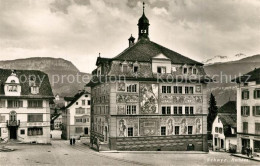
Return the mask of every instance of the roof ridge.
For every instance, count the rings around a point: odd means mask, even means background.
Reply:
[[[188,57],[181,54],[166,47],[152,41],[149,41],[152,43],[158,45],[158,46],[168,50],[172,52],[179,54],[178,55],[186,58],[197,63],[201,65],[205,65],[204,64],[194,60]],[[166,56],[168,57],[167,54]],[[161,49],[160,48],[160,50],[161,50]]]

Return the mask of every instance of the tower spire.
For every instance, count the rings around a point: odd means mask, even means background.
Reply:
[[[144,15],[145,3],[145,2],[143,2],[143,13]]]
[[[143,13],[140,19],[139,20],[137,26],[138,24],[138,40],[143,39],[149,40],[149,24],[150,26],[148,18],[146,17],[144,11],[145,7],[145,3],[143,1]]]

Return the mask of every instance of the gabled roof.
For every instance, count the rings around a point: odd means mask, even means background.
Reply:
[[[75,98],[73,97],[64,97],[64,100],[67,101],[71,101]]]
[[[48,76],[46,73],[36,70],[16,70],[16,75],[19,79],[21,87],[21,96],[18,97],[21,98],[27,98],[25,97],[34,98],[50,98],[54,99],[54,97],[51,86],[49,80]],[[8,69],[0,69],[0,96],[5,96],[4,87],[5,82],[12,72],[12,70]],[[29,84],[30,76],[35,76],[35,82],[38,87],[39,85],[39,93],[35,95],[33,94],[31,94],[31,92]]]
[[[112,59],[108,58],[98,57],[96,62],[96,66],[97,66],[101,63],[106,62],[108,62]]]
[[[115,57],[111,59],[116,60],[123,60],[134,61],[151,62],[153,57],[157,56],[158,54],[162,54],[169,58],[173,64],[181,64],[204,65],[201,63],[196,61],[182,55],[169,49],[158,44],[149,40],[146,40],[142,39],[140,40],[132,46],[128,48],[118,55]]]
[[[65,109],[68,108],[76,102],[82,95],[87,94],[91,94],[89,92],[82,90],[84,91],[80,91],[82,92],[76,94],[69,104],[65,107]]]
[[[237,125],[236,121],[237,117],[236,115],[232,114],[231,115],[227,114],[218,114],[218,116],[223,125],[224,135],[227,137],[235,137],[236,135],[237,134],[232,134],[231,129],[232,128],[236,129]]]
[[[236,128],[237,126],[237,114],[236,105],[236,101],[228,101],[227,103],[222,106],[218,109],[218,117],[223,125],[224,131],[225,136],[228,137],[232,137],[236,135],[231,133],[231,128]]]
[[[221,121],[224,127],[225,126],[236,127],[237,116],[233,114],[218,114],[218,116]]]
[[[233,114],[237,114],[236,105],[236,101],[230,101],[228,102],[222,106],[218,109],[218,113],[222,113]]]
[[[257,84],[260,83],[260,68],[258,68],[254,70],[249,72],[246,74],[245,74],[242,76],[236,78],[232,81],[236,81],[238,83],[243,82],[247,82],[256,81]]]

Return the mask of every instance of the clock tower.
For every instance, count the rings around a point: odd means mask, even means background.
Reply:
[[[145,15],[144,11],[145,5],[144,7],[145,3],[143,1],[143,14],[139,20],[137,26],[138,24],[138,40],[143,39],[149,40],[149,24],[150,26],[148,18]]]

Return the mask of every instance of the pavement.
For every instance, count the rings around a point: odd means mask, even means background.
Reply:
[[[232,156],[228,153],[210,152],[207,154],[161,154],[149,153],[145,154],[135,153],[99,153],[91,149],[87,146],[78,142],[73,146],[69,145],[69,141],[59,140],[53,140],[51,145],[27,145],[11,146],[16,151],[8,152],[0,152],[0,165],[67,165],[114,165],[112,166],[133,165],[190,165],[194,166],[197,165],[247,165],[253,166],[254,165],[259,165],[259,162],[254,161],[246,159],[239,158]]]
[[[68,140],[60,140],[55,137],[52,141],[52,145],[28,145],[24,144],[15,146],[16,145],[10,146],[15,151],[7,152],[0,152],[0,165],[13,165],[67,165],[72,166],[91,165],[104,165],[123,166],[127,165],[131,166],[140,165],[179,165],[183,166],[210,165],[241,165],[245,166],[248,165],[250,166],[259,165],[259,162],[243,158],[235,157],[228,153],[220,152],[214,152],[210,151],[209,153],[174,153],[150,153],[152,152],[144,153],[145,152],[139,153],[100,153],[93,150],[88,146],[77,141],[75,145],[70,145]]]
[[[242,158],[256,161],[260,162],[260,157],[252,157],[254,158],[250,157],[249,157],[246,155],[235,153],[237,154],[232,154],[232,156],[238,157]],[[259,164],[260,164],[260,163],[259,162]]]

